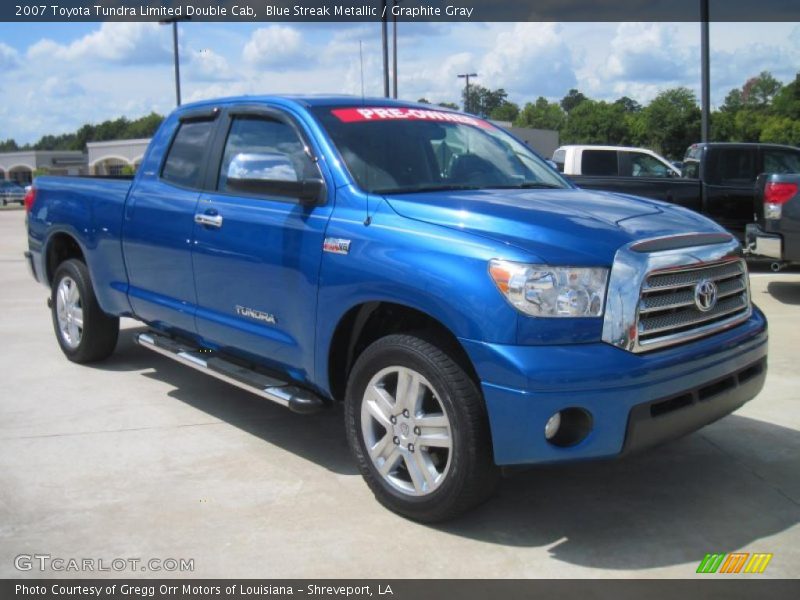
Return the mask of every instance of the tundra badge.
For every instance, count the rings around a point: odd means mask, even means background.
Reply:
[[[275,316],[269,313],[238,305],[236,305],[235,308],[238,315],[250,318],[272,324],[276,324]]]

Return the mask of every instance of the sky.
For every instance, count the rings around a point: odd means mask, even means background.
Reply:
[[[593,99],[613,100],[626,95],[644,104],[664,89],[685,85],[699,94],[700,25],[695,23],[400,23],[398,36],[399,94],[402,99],[459,102],[463,83],[457,73],[478,72],[476,82],[491,89],[504,88],[512,101],[523,103],[543,96],[556,101],[574,87]],[[154,111],[167,114],[175,104],[171,27],[150,23],[0,23],[0,140],[13,137],[19,143],[35,142],[43,135],[70,132],[87,122],[95,123],[120,116],[136,118]],[[379,23],[180,23],[181,82],[184,102],[219,96],[274,93],[361,93],[360,41],[363,47],[363,83],[366,96],[382,95]],[[765,69],[787,84],[800,69],[800,23],[714,23],[710,24],[712,104],[718,106],[730,90]]]

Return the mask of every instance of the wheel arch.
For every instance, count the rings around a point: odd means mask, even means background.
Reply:
[[[47,283],[51,284],[56,270],[60,264],[69,259],[76,258],[86,263],[86,255],[83,248],[75,236],[65,231],[61,230],[53,233],[49,236],[44,249],[44,259],[45,275]]]
[[[389,334],[423,332],[428,341],[449,352],[479,387],[480,381],[476,371],[466,351],[454,333],[442,322],[424,311],[405,304],[385,301],[366,301],[351,307],[339,320],[332,335],[327,354],[327,384],[332,397],[337,400],[343,399],[348,377],[354,363],[364,349],[378,339]]]

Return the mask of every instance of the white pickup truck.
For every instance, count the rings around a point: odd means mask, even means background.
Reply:
[[[681,177],[681,172],[666,159],[651,150],[633,147],[588,145],[566,145],[558,148],[554,153],[552,159],[559,171],[569,176],[576,175],[601,176],[645,177]]]

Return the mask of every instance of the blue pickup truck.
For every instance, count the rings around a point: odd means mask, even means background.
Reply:
[[[39,177],[27,197],[29,249],[26,255],[35,278],[47,286],[56,339],[67,358],[80,364],[104,359],[114,351],[122,315],[148,325],[136,338],[143,347],[304,414],[343,402],[347,438],[364,479],[382,504],[409,518],[430,522],[453,517],[489,497],[504,466],[616,457],[686,434],[733,411],[758,394],[766,377],[767,322],[750,298],[748,274],[738,241],[707,218],[675,205],[615,193],[579,190],[521,142],[488,122],[466,114],[389,100],[342,97],[243,97],[197,103],[178,108],[157,131],[133,180]]]

